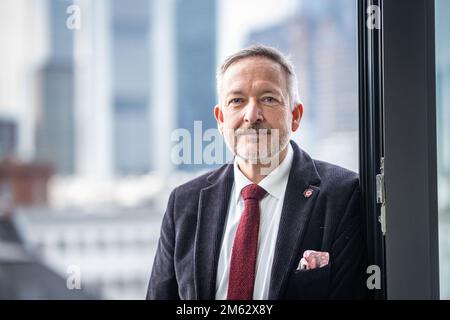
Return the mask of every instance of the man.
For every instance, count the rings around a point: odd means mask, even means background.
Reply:
[[[365,290],[364,270],[366,253],[360,204],[360,192],[357,174],[337,166],[312,159],[290,139],[290,134],[299,128],[304,108],[298,99],[296,75],[289,61],[278,50],[259,45],[242,50],[228,58],[219,69],[218,76],[219,101],[214,110],[214,116],[228,146],[235,155],[233,164],[228,164],[176,188],[171,194],[163,221],[160,237],[147,294],[147,299],[344,299],[363,298]]]

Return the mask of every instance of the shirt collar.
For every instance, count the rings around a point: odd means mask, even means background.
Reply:
[[[285,158],[278,167],[274,169],[271,173],[258,183],[259,186],[263,188],[272,196],[278,199],[281,199],[285,191],[293,159],[293,150],[291,145],[289,142],[288,146],[288,150],[287,154]],[[241,171],[238,166],[237,159],[235,156],[234,163],[234,167],[235,199],[235,203],[239,202],[240,197],[240,193],[242,189],[253,182],[248,179]]]

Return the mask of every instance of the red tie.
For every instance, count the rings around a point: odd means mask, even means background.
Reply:
[[[258,242],[258,236],[260,217],[259,201],[268,193],[262,188],[255,184],[251,184],[242,189],[241,194],[244,201],[244,209],[236,233],[233,245],[230,266],[227,300],[252,300],[253,296],[256,263]]]

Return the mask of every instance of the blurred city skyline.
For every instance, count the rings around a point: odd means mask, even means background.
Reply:
[[[297,68],[301,99],[305,106],[305,114],[301,128],[292,138],[314,156],[357,170],[357,89],[355,8],[352,1],[342,0],[338,5],[331,0],[277,2],[278,9],[271,19],[262,19],[261,14],[270,10],[270,6],[260,5],[259,14],[252,15],[250,8],[253,2],[246,3],[248,10],[236,10],[237,1],[135,1],[132,6],[119,0],[109,1],[39,0],[31,4],[24,1],[6,1],[2,3],[17,20],[4,22],[12,32],[4,36],[2,43],[10,41],[20,54],[12,54],[10,50],[3,50],[1,61],[9,66],[1,81],[4,90],[0,91],[0,117],[5,124],[2,132],[9,136],[0,152],[2,156],[13,155],[24,161],[42,160],[53,164],[58,175],[78,175],[97,178],[144,174],[156,171],[166,176],[175,170],[202,170],[206,165],[175,165],[170,163],[171,134],[175,129],[184,128],[193,133],[194,121],[202,121],[203,130],[216,127],[212,112],[216,100],[215,71],[222,58],[252,42],[271,45],[290,55]],[[80,7],[81,28],[76,30],[67,29],[66,20],[71,15],[65,11],[73,2]],[[232,32],[241,43],[229,41]],[[237,33],[235,25],[242,25]]]

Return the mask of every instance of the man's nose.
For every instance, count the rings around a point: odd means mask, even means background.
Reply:
[[[262,110],[258,103],[250,100],[245,109],[244,120],[245,122],[254,123],[263,121],[263,117]]]

